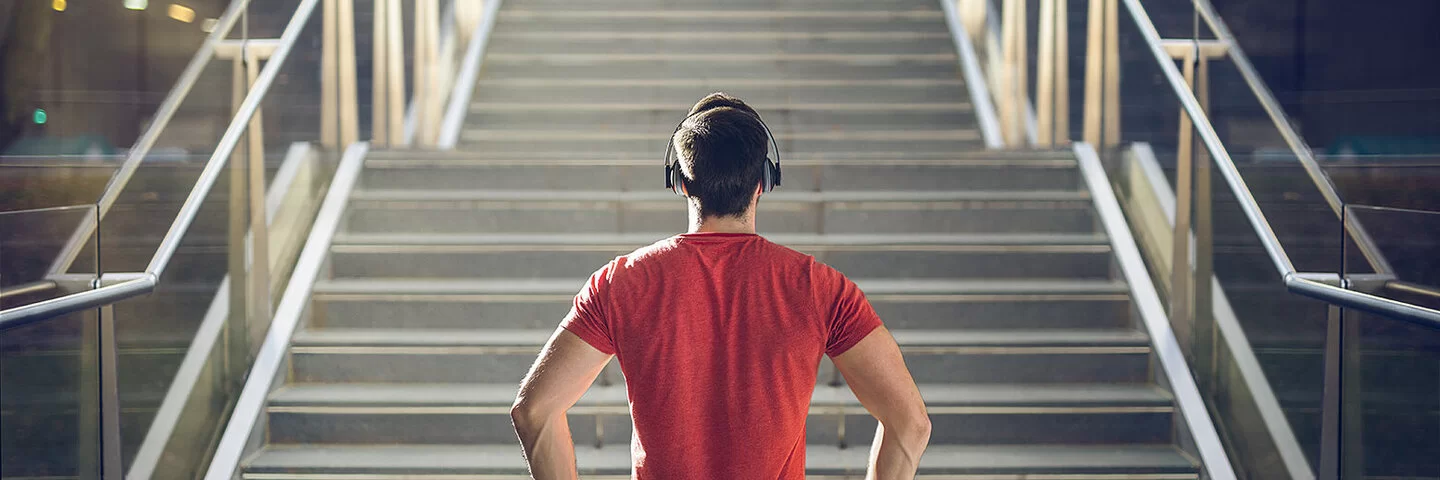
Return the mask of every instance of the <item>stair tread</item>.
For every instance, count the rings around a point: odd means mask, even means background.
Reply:
[[[427,190],[393,189],[356,189],[351,200],[382,201],[501,201],[570,202],[579,201],[672,201],[679,204],[681,200],[671,192],[658,188],[653,190],[641,191],[595,190]],[[882,201],[905,202],[936,201],[1080,201],[1089,199],[1088,192],[1081,190],[1031,191],[991,191],[969,190],[945,191],[898,191],[819,191],[797,192],[775,191],[766,195],[769,202],[878,202]]]
[[[919,388],[928,406],[1146,406],[1169,405],[1172,399],[1169,394],[1150,384],[920,384]],[[316,405],[371,406],[444,406],[509,405],[516,399],[517,385],[507,384],[290,384],[271,394],[270,406]],[[812,406],[860,406],[859,402],[848,387],[822,385],[816,387],[812,397]],[[576,405],[624,405],[628,402],[624,385],[597,386],[590,387]]]
[[[942,160],[1038,160],[1043,161],[1066,160],[1073,164],[1074,154],[1068,151],[1046,150],[1032,150],[998,151],[979,150],[973,151],[931,152]],[[429,160],[485,160],[485,152],[462,149],[452,151],[394,150],[371,151],[366,160],[422,159]],[[852,158],[827,154],[799,153],[787,156],[783,161],[811,160],[833,158],[838,161],[853,161],[857,163],[865,163],[887,159],[900,159],[905,157],[902,153],[912,154],[917,152],[892,152],[873,155],[866,158]],[[657,161],[652,157],[630,157],[629,160],[642,160],[651,166]],[[678,111],[688,110],[689,106],[681,106]],[[570,161],[575,159],[565,158],[552,160]]]
[[[531,329],[319,329],[296,332],[293,341],[295,346],[541,346],[553,334],[553,330]],[[1033,330],[923,330],[905,329],[891,332],[902,347],[968,346],[985,347],[1096,346],[1148,346],[1148,337],[1141,331],[1125,329],[1066,330],[1053,329]]]
[[[575,294],[585,280],[576,278],[554,279],[505,279],[501,280],[455,279],[367,278],[318,281],[313,292],[325,294]],[[1048,294],[1127,294],[1128,289],[1125,283],[1111,280],[1077,280],[1055,279],[999,280],[873,279],[852,279],[867,295],[938,294],[982,294],[1005,295]]]
[[[356,233],[341,232],[336,235],[334,245],[364,244],[369,245],[513,245],[556,246],[560,245],[611,246],[625,248],[647,245],[672,236],[672,233],[648,233],[518,234]],[[1026,233],[1006,234],[940,234],[918,233],[896,234],[785,234],[763,234],[767,240],[785,245],[835,246],[924,245],[1108,245],[1108,238],[1104,234]]]
[[[477,101],[470,104],[470,111],[495,112],[536,112],[551,111],[574,112],[610,111],[621,112],[650,111],[672,115],[687,111],[691,105],[673,102],[626,102],[622,103],[606,102],[541,102],[537,101],[513,102]],[[968,102],[899,103],[887,102],[789,102],[766,104],[765,114],[778,116],[791,111],[814,111],[913,112],[940,112],[971,111],[974,107]],[[647,133],[649,139],[654,137],[653,133]]]
[[[246,468],[248,473],[281,472],[488,472],[501,471],[523,473],[526,466],[517,445],[280,445],[270,444],[250,460]],[[1102,472],[1194,472],[1196,464],[1172,445],[1083,445],[930,445],[920,462],[920,470],[962,473],[1049,472],[1059,473]],[[835,445],[807,445],[807,466],[812,471],[863,471],[869,452],[869,445],[857,445],[842,449]],[[583,473],[600,470],[628,473],[631,467],[629,445],[617,445],[607,448],[577,447],[576,454]]]

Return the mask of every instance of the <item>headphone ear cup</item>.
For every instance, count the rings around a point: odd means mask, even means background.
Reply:
[[[685,185],[684,178],[680,166],[677,164],[672,164],[669,168],[669,180],[672,186],[672,191],[678,195],[686,196],[687,192]]]
[[[762,178],[762,191],[767,193],[773,191],[775,187],[780,184],[780,172],[776,163],[766,157]]]

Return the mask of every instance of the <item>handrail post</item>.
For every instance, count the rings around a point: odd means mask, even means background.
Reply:
[[[248,335],[247,344],[257,346],[270,322],[271,309],[269,263],[269,238],[266,205],[265,159],[262,114],[264,108],[258,108],[250,118],[246,134],[248,142],[247,149],[247,193],[249,220],[248,228],[250,252],[248,264],[250,270],[247,295],[249,308],[246,319]],[[252,50],[245,53],[246,67],[246,89],[248,93],[258,79],[260,59]],[[248,359],[251,352],[247,349],[244,353]],[[342,119],[342,132],[346,129]]]
[[[399,0],[374,0],[374,12],[373,62],[372,75],[373,80],[372,97],[372,143],[382,147],[394,147],[404,143],[404,117],[403,32],[401,28],[401,10]]]
[[[415,0],[414,9],[414,34],[413,101],[417,111],[416,127],[416,145],[426,148],[434,148],[437,144],[437,132],[439,110],[436,106],[441,98],[439,91],[433,86],[439,71],[438,64],[439,35],[438,30],[438,0]]]
[[[1049,148],[1069,141],[1069,94],[1068,44],[1068,0],[1041,0],[1038,39],[1036,97],[1036,147]]]
[[[1119,98],[1118,25],[1117,0],[1092,0],[1089,6],[1087,30],[1083,139],[1103,151],[1119,144],[1120,123]]]
[[[353,0],[323,0],[322,63],[321,144],[333,151],[358,140],[358,122],[357,87],[355,65]]]
[[[996,86],[1002,135],[1007,147],[1015,148],[1023,145],[1025,136],[1025,110],[1028,87],[1028,68],[1026,16],[1026,0],[1005,0],[1002,7],[1001,45],[1004,58],[1000,75],[1001,80]]]

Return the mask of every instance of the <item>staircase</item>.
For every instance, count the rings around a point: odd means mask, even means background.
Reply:
[[[608,3],[512,0],[503,5],[457,153],[371,152],[330,249],[328,274],[314,286],[309,313],[289,348],[288,374],[269,398],[261,443],[244,462],[243,477],[254,479],[440,477],[524,478],[526,470],[507,414],[518,383],[588,275],[607,260],[685,228],[685,204],[661,187],[660,165],[666,137],[693,101],[721,89],[745,99],[764,115],[784,149],[785,184],[762,201],[757,226],[770,239],[816,256],[856,280],[894,334],[930,408],[934,432],[919,473],[932,478],[1197,478],[1200,468],[1190,454],[1171,395],[1152,369],[1151,343],[1140,327],[1073,155],[1068,152],[982,152],[967,92],[939,4],[924,0],[615,0]],[[807,429],[810,475],[860,478],[876,425],[826,359],[820,365]],[[630,424],[619,366],[613,362],[569,415],[582,475],[628,477]]]

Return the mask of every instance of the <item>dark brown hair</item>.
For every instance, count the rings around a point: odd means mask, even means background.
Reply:
[[[672,139],[688,196],[697,203],[702,217],[742,216],[762,178],[768,143],[768,135],[755,110],[736,97],[718,92],[704,97],[692,107],[689,118],[684,121]]]

